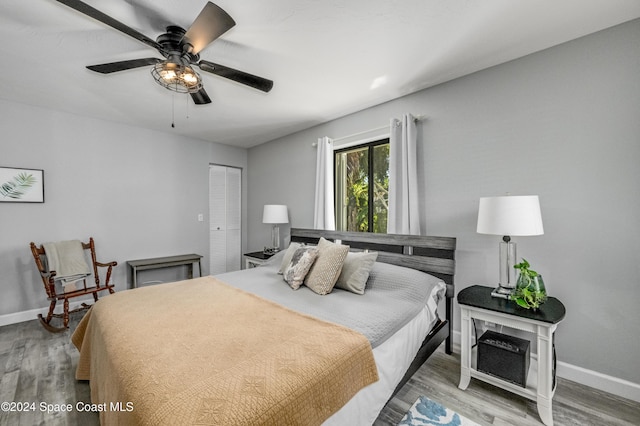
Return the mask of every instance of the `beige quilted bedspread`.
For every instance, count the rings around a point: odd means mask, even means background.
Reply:
[[[251,294],[227,285],[210,276],[191,280],[118,292],[102,299],[91,308],[72,336],[72,341],[81,352],[76,377],[81,380],[90,380],[92,402],[105,410],[100,413],[102,424],[181,425],[319,425],[347,402],[357,391],[378,379],[370,344],[364,336],[350,329],[303,315]]]

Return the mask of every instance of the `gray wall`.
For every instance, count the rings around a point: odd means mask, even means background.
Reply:
[[[425,114],[428,118],[419,125],[419,176],[424,214],[421,225],[428,235],[456,236],[458,240],[456,283],[458,290],[474,284],[493,285],[497,282],[497,249],[499,237],[475,234],[477,207],[480,196],[539,194],[545,230],[544,236],[516,238],[519,257],[525,256],[544,277],[549,293],[563,301],[568,313],[558,332],[556,341],[560,361],[640,384],[640,369],[636,367],[640,346],[639,280],[640,268],[640,19],[443,84],[254,148],[249,150],[249,249],[259,249],[269,241],[269,227],[261,223],[262,204],[281,203],[289,206],[292,226],[312,227],[316,150],[310,145],[323,135],[335,138],[382,126],[403,113]],[[453,326],[459,331],[458,315]]]
[[[29,249],[29,241],[42,242],[72,239],[87,241],[91,235],[96,240],[98,261],[118,261],[114,279],[120,291],[126,288],[126,260],[189,253],[203,254],[203,273],[208,273],[209,234],[208,229],[208,164],[215,163],[247,168],[247,150],[185,138],[174,134],[155,132],[0,100],[0,166],[45,169],[45,204],[0,203],[0,316],[47,306],[46,297]],[[140,278],[170,280],[184,277],[184,271],[166,270]],[[245,187],[243,205],[246,206],[246,172],[243,178]],[[198,213],[204,214],[205,221],[197,222]]]

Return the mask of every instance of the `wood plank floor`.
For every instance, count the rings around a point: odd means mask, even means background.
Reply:
[[[35,402],[38,409],[21,413],[0,411],[0,425],[99,425],[98,414],[76,411],[75,404],[79,401],[90,403],[89,382],[75,381],[74,374],[79,354],[70,341],[70,330],[55,335],[48,332],[36,320],[0,327],[0,402]],[[419,395],[424,395],[452,409],[482,425],[541,425],[535,403],[474,379],[466,392],[457,388],[459,377],[459,357],[455,355],[450,356],[438,351],[428,360],[414,376],[386,406],[376,421],[375,426],[396,425]],[[553,403],[555,425],[640,425],[640,404],[559,378],[558,388]],[[74,408],[69,414],[58,411],[47,413],[40,410],[41,402],[51,404],[73,404]],[[72,315],[71,330],[75,328],[82,314]]]
[[[482,425],[513,426],[539,426],[543,425],[538,415],[535,402],[474,379],[466,390],[460,390],[458,386],[460,375],[460,354],[447,355],[442,351],[436,351],[386,406],[374,424],[375,426],[396,425],[421,394],[441,404]],[[558,377],[558,383],[553,402],[554,426],[611,426],[616,425],[640,426],[640,404],[635,402],[570,381]]]

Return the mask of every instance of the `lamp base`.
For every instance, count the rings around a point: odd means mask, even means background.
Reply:
[[[499,285],[499,286],[494,289],[491,294],[492,297],[500,298],[510,300],[511,296],[515,290],[515,288],[511,288],[503,287]]]
[[[280,240],[279,233],[279,226],[274,224],[272,228],[272,245],[271,250],[272,248],[273,253],[275,253],[279,251],[279,244]]]

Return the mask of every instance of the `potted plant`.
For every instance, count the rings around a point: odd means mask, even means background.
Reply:
[[[521,263],[514,265],[514,268],[519,270],[519,275],[516,284],[516,288],[511,297],[519,306],[528,309],[538,309],[540,305],[546,301],[547,296],[542,276],[530,268],[529,262],[523,258]]]

